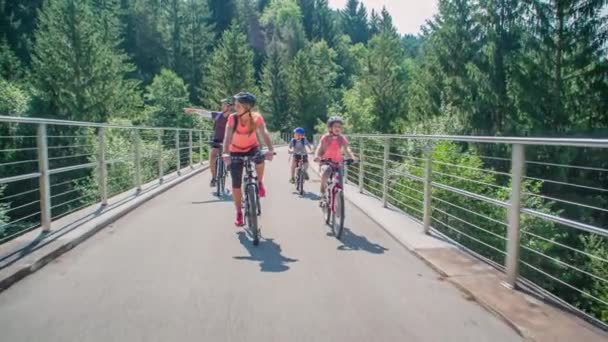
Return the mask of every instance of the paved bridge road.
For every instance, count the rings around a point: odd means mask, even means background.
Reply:
[[[300,199],[287,182],[287,156],[283,152],[268,166],[267,181],[269,196],[264,202],[263,233],[266,239],[256,249],[243,233],[232,225],[233,211],[231,203],[215,200],[208,186],[209,174],[199,175],[151,201],[33,275],[0,294],[0,342],[36,341],[55,342],[86,341],[146,341],[375,341],[521,341],[520,337],[505,324],[465,297],[397,243],[362,213],[347,205],[347,229],[342,243],[329,236],[313,194]],[[317,187],[319,183],[309,183],[308,188]]]

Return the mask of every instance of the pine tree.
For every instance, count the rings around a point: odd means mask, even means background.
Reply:
[[[122,46],[137,67],[136,71],[139,79],[145,84],[149,84],[155,76],[160,72],[162,67],[168,65],[168,59],[163,37],[159,29],[162,21],[161,18],[162,8],[159,0],[132,0],[127,4],[125,22],[125,38]]]
[[[323,41],[314,43],[299,52],[293,59],[290,66],[287,70],[287,83],[290,117],[288,124],[301,126],[312,132],[318,120],[326,120],[328,108],[332,99],[332,91],[337,75],[337,66],[334,61],[336,57],[335,52],[329,48],[326,42]]]
[[[24,72],[22,63],[17,57],[13,51],[4,39],[0,38],[0,78],[11,81],[17,80],[22,78]]]
[[[316,0],[314,8],[311,39],[316,41],[325,40],[332,48],[336,42],[338,35],[338,26],[335,24],[338,18],[337,14],[331,9],[330,10],[328,0]]]
[[[186,0],[184,7],[182,38],[182,49],[181,53],[182,57],[182,64],[177,69],[183,77],[188,86],[191,102],[197,103],[202,93],[206,67],[210,54],[210,50],[213,44],[213,28],[208,24],[210,15],[206,0]]]
[[[179,70],[183,65],[183,51],[182,42],[184,27],[184,18],[186,14],[184,8],[186,4],[183,0],[167,0],[163,2],[161,19],[162,19],[159,29],[163,37],[163,41],[167,55],[167,66],[173,70]]]
[[[123,22],[122,20],[124,16],[123,9],[121,5],[121,0],[91,0],[91,7],[95,16],[99,22],[99,26],[101,29],[102,40],[113,43],[121,42],[124,32]]]
[[[236,14],[236,5],[235,0],[208,0],[211,13],[211,22],[215,27],[216,36],[220,37],[224,31],[228,29]]]
[[[296,0],[301,10],[303,26],[306,33],[308,39],[313,40],[313,31],[315,12],[315,0]]]
[[[425,98],[418,98],[411,105],[416,106],[416,102],[422,103],[426,109],[441,108],[441,112],[435,113],[455,116],[467,123],[472,123],[471,117],[484,114],[479,110],[475,87],[469,71],[479,63],[480,47],[480,29],[475,19],[474,11],[471,0],[439,0],[439,12],[425,29],[425,60],[421,67],[427,69],[420,73],[423,80],[428,80],[432,82],[417,85],[418,89],[415,94]],[[475,130],[469,126],[467,134]],[[440,95],[436,96],[436,88],[439,88]],[[418,110],[410,113],[422,114]]]
[[[306,35],[302,23],[302,14],[300,9],[295,0],[272,0],[270,4],[262,16],[261,21],[265,28],[270,40],[275,40],[285,55],[286,60],[293,58],[306,44]]]
[[[0,40],[5,40],[8,46],[12,49],[19,61],[25,65],[29,65],[31,60],[32,40],[34,32],[36,28],[39,10],[42,6],[44,0],[0,0]]]
[[[600,104],[597,99],[607,97],[606,77],[608,68],[605,61],[606,41],[608,30],[605,24],[608,17],[605,11],[605,1],[593,0],[558,0],[546,1],[534,0],[526,3],[526,11],[533,14],[526,30],[528,34],[524,39],[528,49],[523,61],[526,67],[528,76],[521,80],[519,89],[516,88],[518,106],[525,116],[529,118],[529,126],[532,131],[541,130],[548,125],[558,132],[567,132],[574,128],[577,132],[581,130],[591,131],[595,127],[605,127],[608,123],[606,104]]]
[[[368,53],[363,72],[360,78],[367,97],[371,99],[373,106],[373,112],[377,115],[374,125],[378,132],[395,132],[398,121],[408,121],[407,112],[407,89],[408,77],[404,63],[404,53],[398,37],[390,32],[385,31],[370,40]]]
[[[131,114],[139,99],[136,89],[137,83],[125,78],[133,69],[126,61],[125,55],[118,51],[114,44],[103,39],[102,30],[91,9],[87,0],[50,0],[45,3],[41,12],[34,50],[33,67],[35,71],[33,83],[36,88],[36,96],[41,106],[38,110],[39,115],[49,115],[55,118],[100,122],[106,122],[110,116],[125,116]]]
[[[386,32],[390,33],[394,35],[397,35],[397,30],[393,23],[393,21],[392,17],[386,8],[384,5],[381,11],[379,25],[380,32]]]
[[[253,52],[248,43],[247,38],[238,25],[235,23],[224,33],[218,45],[211,58],[209,83],[208,86],[206,99],[207,104],[214,104],[220,101],[223,97],[231,96],[241,91],[248,91],[255,92],[255,87],[253,61]]]
[[[370,17],[369,26],[369,30],[370,36],[378,35],[381,31],[381,19],[377,12],[373,9],[372,9]]]
[[[287,73],[286,68],[278,42],[274,40],[270,42],[267,51],[267,56],[262,75],[262,107],[267,118],[267,121],[271,129],[279,131],[286,131],[289,127],[288,117],[289,118],[288,96],[286,80]]]
[[[365,6],[357,0],[348,0],[345,9],[341,11],[341,17],[342,29],[344,33],[349,35],[353,43],[366,43],[369,38],[369,30],[367,18],[367,10]]]

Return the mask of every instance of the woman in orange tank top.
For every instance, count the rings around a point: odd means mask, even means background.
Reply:
[[[234,96],[236,112],[229,117],[224,142],[224,146],[223,150],[230,152],[223,155],[226,165],[230,164],[230,168],[232,183],[234,204],[237,212],[235,224],[242,227],[244,223],[242,209],[242,187],[243,169],[244,165],[242,160],[232,160],[232,157],[255,156],[260,154],[260,146],[257,135],[258,133],[263,139],[270,152],[266,154],[266,159],[272,160],[274,153],[274,149],[262,115],[257,112],[251,112],[255,105],[256,97],[252,94],[245,91]],[[256,163],[256,171],[258,179],[259,193],[260,197],[264,197],[266,192],[263,181],[264,173],[264,158],[260,158]]]

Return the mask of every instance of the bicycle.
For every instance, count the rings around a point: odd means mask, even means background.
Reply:
[[[302,197],[304,194],[304,184],[306,180],[305,173],[306,175],[306,171],[304,167],[304,158],[309,155],[307,154],[309,153],[303,154],[305,153],[291,153],[294,154],[294,158],[296,157],[301,157],[299,158],[301,159],[297,160],[296,171],[296,176],[295,180],[296,190]]]
[[[261,152],[257,155],[253,156],[237,157],[235,156],[231,157],[233,162],[239,160],[243,161],[245,171],[243,205],[243,212],[246,224],[250,231],[253,238],[253,245],[258,247],[261,234],[258,222],[258,217],[261,216],[261,207],[259,193],[258,179],[255,173],[255,162],[265,158],[267,152]]]
[[[344,163],[335,163],[326,159],[321,161],[321,165],[329,165],[331,170],[326,190],[324,202],[323,208],[326,224],[331,224],[332,231],[337,239],[341,239],[344,227],[345,213],[343,178],[343,164],[350,165],[354,162],[352,159],[345,160]]]
[[[222,197],[222,195],[226,193],[226,180],[228,172],[222,157],[222,149],[223,147],[221,143],[213,142],[215,141],[210,141],[209,143],[212,148],[217,148],[218,152],[216,158],[216,197]]]

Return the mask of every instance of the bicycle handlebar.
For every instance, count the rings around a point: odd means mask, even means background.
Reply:
[[[333,162],[332,160],[328,159],[321,159],[320,161],[321,163],[336,164],[341,164],[339,163]],[[344,165],[349,165],[349,166],[353,164],[354,162],[354,160],[349,158],[349,159],[344,160],[342,163],[346,164]]]

